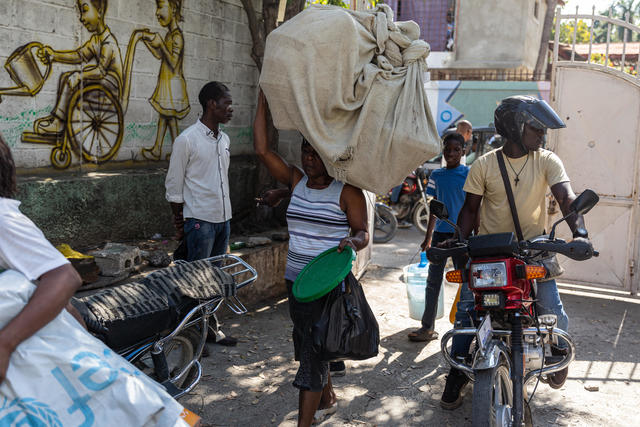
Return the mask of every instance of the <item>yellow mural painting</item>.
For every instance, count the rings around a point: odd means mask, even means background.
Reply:
[[[187,93],[186,84],[183,74],[184,42],[182,32],[177,23],[182,21],[181,8],[182,0],[156,0],[156,16],[161,26],[167,28],[167,33],[164,39],[158,33],[144,32],[143,37],[145,44],[154,56],[162,61],[159,69],[157,86],[150,100],[151,105],[159,114],[157,132],[155,144],[151,149],[142,148],[142,156],[150,160],[160,160],[162,145],[167,128],[169,129],[172,142],[177,136],[178,132],[177,120],[185,117],[190,110],[190,106]]]
[[[104,21],[108,0],[77,0],[80,21],[91,35],[88,41],[76,49],[59,51],[38,42],[32,42],[18,48],[7,60],[5,66],[16,87],[0,89],[0,95],[33,96],[38,94],[50,74],[54,63],[83,65],[82,69],[62,73],[58,81],[57,100],[51,114],[33,121],[33,131],[22,132],[22,142],[53,145],[50,158],[52,166],[63,170],[71,165],[72,152],[89,162],[100,164],[111,160],[118,153],[124,134],[124,115],[128,108],[134,55],[137,43],[141,40],[156,58],[161,60],[156,89],[150,99],[150,103],[159,114],[156,141],[151,149],[142,149],[142,156],[148,160],[160,160],[163,140],[168,127],[172,142],[177,135],[177,120],[184,118],[190,110],[183,70],[184,42],[182,31],[178,26],[181,16],[181,0],[156,0],[156,16],[160,24],[168,30],[164,39],[158,34],[145,29],[137,29],[131,34],[124,62],[116,38]]]

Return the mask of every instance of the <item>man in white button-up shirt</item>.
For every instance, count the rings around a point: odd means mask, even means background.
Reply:
[[[219,123],[227,123],[232,117],[232,99],[227,87],[219,82],[209,82],[200,90],[199,99],[203,109],[203,115],[197,122],[182,132],[174,141],[166,183],[166,198],[170,202],[174,216],[174,221],[179,233],[183,230],[186,241],[188,262],[221,254],[226,252],[230,230],[231,208],[229,196],[228,171],[230,158],[229,147],[229,137],[219,129]]]
[[[219,124],[227,123],[232,117],[232,99],[227,87],[219,82],[209,82],[200,90],[199,99],[203,109],[202,117],[194,124],[182,132],[175,140],[165,183],[167,199],[170,203],[174,217],[174,223],[180,235],[184,235],[187,251],[187,260],[192,261],[226,253],[230,232],[231,206],[229,196],[228,169],[230,160],[229,137],[219,129]],[[224,340],[224,335],[216,329],[217,342],[233,344],[231,337]]]

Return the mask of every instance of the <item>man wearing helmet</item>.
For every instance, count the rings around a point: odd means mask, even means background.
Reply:
[[[503,100],[495,112],[496,131],[506,139],[504,146],[477,159],[472,165],[464,186],[466,197],[457,222],[465,239],[469,236],[479,215],[479,234],[515,232],[515,226],[498,162],[498,155],[500,150],[504,156],[508,178],[513,192],[516,208],[524,240],[544,234],[545,224],[545,196],[549,187],[565,216],[570,212],[569,207],[575,196],[561,160],[552,152],[544,149],[546,130],[566,127],[563,122],[546,102],[529,96],[514,96]],[[539,314],[556,314],[558,328],[568,331],[568,318],[561,301],[555,280],[538,281],[537,300]],[[468,382],[468,377],[453,367],[448,376],[440,406],[446,409],[456,409],[462,402],[461,391]],[[473,296],[465,283],[456,316],[456,327],[471,325],[469,313],[473,308]],[[582,216],[573,215],[567,221],[575,237],[587,238]],[[462,357],[468,353],[470,341],[460,336],[452,345],[452,356]],[[567,368],[549,376],[549,385],[559,389],[567,379]],[[551,349],[555,355],[565,354],[566,350],[560,347]]]

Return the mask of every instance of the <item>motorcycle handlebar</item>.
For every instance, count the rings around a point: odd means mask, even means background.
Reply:
[[[524,242],[524,245],[520,245],[525,249],[540,250],[558,253],[578,261],[586,260],[599,255],[599,253],[593,249],[591,242],[585,239],[578,239],[568,242]]]
[[[591,242],[585,239],[578,239],[568,242],[561,241],[549,242],[532,242],[526,241],[520,243],[521,249],[537,250],[558,253],[578,261],[582,261],[599,256],[599,252],[594,250]],[[468,244],[461,244],[451,248],[442,248],[432,247],[427,250],[427,257],[430,262],[439,263],[443,262],[449,257],[453,257],[468,254]]]

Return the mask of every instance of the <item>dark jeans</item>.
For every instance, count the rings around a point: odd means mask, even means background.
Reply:
[[[439,264],[430,262],[429,266],[425,299],[425,308],[422,320],[422,327],[429,330],[433,330],[436,318],[439,294],[441,290],[446,260]],[[454,233],[445,233],[434,231],[431,245],[435,247],[439,243],[453,237]],[[455,268],[464,268],[465,257],[454,257],[453,261]]]
[[[192,261],[219,255],[225,254],[229,242],[230,226],[230,221],[218,223],[213,223],[193,218],[187,218],[184,225],[185,239],[187,247],[187,261]]]

